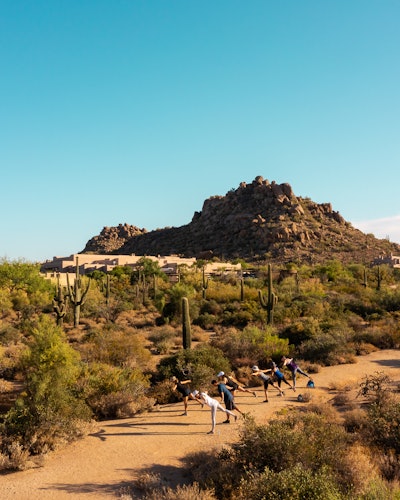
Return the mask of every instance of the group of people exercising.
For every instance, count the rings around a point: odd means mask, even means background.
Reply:
[[[207,391],[192,390],[190,387],[191,379],[179,381],[177,377],[172,377],[171,381],[174,383],[174,388],[182,397],[184,405],[184,411],[183,415],[187,415],[189,398],[204,406],[205,403],[211,410],[211,420],[212,426],[208,434],[214,434],[215,432],[217,409],[226,413],[226,420],[222,423],[229,424],[232,416],[236,422],[238,416],[233,413],[234,409],[243,416],[245,415],[236,405],[234,397],[236,391],[245,392],[249,393],[256,397],[258,393],[241,385],[234,377],[228,376],[222,371],[217,374],[217,378],[212,380],[211,384],[216,387],[221,398],[225,405],[225,409],[218,400],[209,396]],[[264,388],[265,398],[264,402],[268,402],[268,389],[270,385],[279,391],[280,397],[284,395],[281,385],[283,382],[296,392],[296,376],[298,372],[311,380],[311,377],[298,366],[294,359],[282,356],[282,367],[287,367],[291,373],[292,383],[287,380],[284,374],[279,368],[276,363],[271,360],[270,364],[271,368],[261,370],[256,364],[252,368],[252,376],[258,377],[262,380]]]

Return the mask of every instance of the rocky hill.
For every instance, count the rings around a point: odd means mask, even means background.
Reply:
[[[204,201],[202,210],[195,213],[190,223],[180,227],[167,228],[149,231],[125,224],[110,228],[104,228],[99,236],[92,238],[84,248],[83,253],[110,253],[148,255],[157,255],[180,254],[188,257],[209,258],[214,256],[223,259],[242,258],[251,261],[266,259],[275,262],[317,262],[329,259],[339,259],[345,262],[355,262],[366,263],[381,255],[392,253],[400,254],[400,246],[396,244],[367,235],[356,229],[337,212],[333,210],[330,203],[318,204],[307,198],[302,198],[294,194],[290,185],[286,183],[279,184],[265,180],[260,175],[250,185],[242,182],[237,189],[229,191],[225,196],[214,196]]]
[[[148,233],[146,229],[140,229],[134,226],[126,224],[120,224],[116,227],[104,227],[100,234],[90,239],[82,253],[96,253],[103,254],[122,253],[118,251],[126,242],[137,236]]]

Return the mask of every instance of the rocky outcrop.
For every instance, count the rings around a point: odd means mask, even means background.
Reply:
[[[198,257],[203,255],[216,256],[223,259],[242,258],[249,260],[290,261],[320,261],[328,259],[338,258],[343,261],[368,262],[381,253],[400,252],[400,247],[385,240],[379,240],[356,229],[331,207],[330,203],[317,204],[309,199],[296,196],[288,183],[279,184],[264,179],[258,175],[250,185],[242,182],[237,189],[229,191],[225,196],[214,196],[204,201],[201,212],[195,212],[190,223],[182,227],[161,229],[149,232],[125,224],[114,228],[104,228],[100,236],[90,239],[83,252],[97,252],[145,255],[155,255],[180,254],[190,257]]]
[[[87,243],[82,253],[97,253],[101,254],[116,253],[128,241],[132,238],[147,233],[147,229],[140,229],[137,227],[132,225],[124,224],[120,224],[116,227],[104,227],[100,234],[90,239]]]

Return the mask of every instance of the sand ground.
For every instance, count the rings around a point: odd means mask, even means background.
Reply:
[[[160,406],[157,410],[128,419],[107,421],[96,424],[95,430],[84,439],[48,455],[42,466],[24,471],[0,475],[0,498],[4,500],[69,499],[105,499],[118,498],[145,472],[159,473],[167,483],[173,485],[182,479],[181,459],[188,453],[222,446],[235,440],[241,425],[241,418],[236,424],[224,425],[225,414],[218,411],[218,422],[215,435],[206,435],[210,428],[210,410],[191,401],[188,416],[182,416],[183,403]],[[400,379],[400,350],[384,350],[357,358],[357,363],[324,368],[313,376],[316,386],[312,391],[313,401],[332,399],[331,385],[346,381],[357,385],[366,374],[383,371],[396,381]],[[270,389],[269,403],[264,403],[264,393],[262,387],[256,388],[258,398],[246,393],[237,393],[236,402],[240,409],[253,415],[258,423],[266,423],[272,414],[284,406],[304,404],[297,401],[297,395],[305,390],[307,379],[299,376],[297,393],[287,389],[282,399],[274,389]]]

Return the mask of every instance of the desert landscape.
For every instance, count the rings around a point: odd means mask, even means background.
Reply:
[[[234,441],[240,432],[242,419],[223,426],[224,414],[218,411],[216,433],[212,435],[207,435],[210,425],[210,413],[207,407],[203,409],[194,402],[190,402],[188,416],[182,416],[183,403],[162,405],[149,412],[131,418],[98,422],[86,438],[49,454],[41,465],[24,471],[1,475],[0,498],[5,499],[27,500],[44,499],[80,499],[141,498],[141,491],[135,487],[135,482],[146,474],[159,474],[165,485],[173,486],[185,482],[182,461],[186,454],[215,447],[220,448]],[[309,390],[314,403],[332,402],[337,390],[345,391],[360,404],[362,399],[356,397],[360,381],[368,374],[383,372],[396,382],[400,382],[400,350],[381,350],[356,358],[356,363],[322,368],[314,377],[315,388]],[[297,401],[297,395],[305,392],[307,379],[299,376],[297,392],[285,391],[285,398],[279,397],[277,392],[271,389],[269,403],[263,403],[264,396],[262,387],[256,388],[258,398],[246,393],[239,393],[235,400],[242,411],[251,413],[259,424],[268,424],[268,420],[283,407],[305,405]]]

